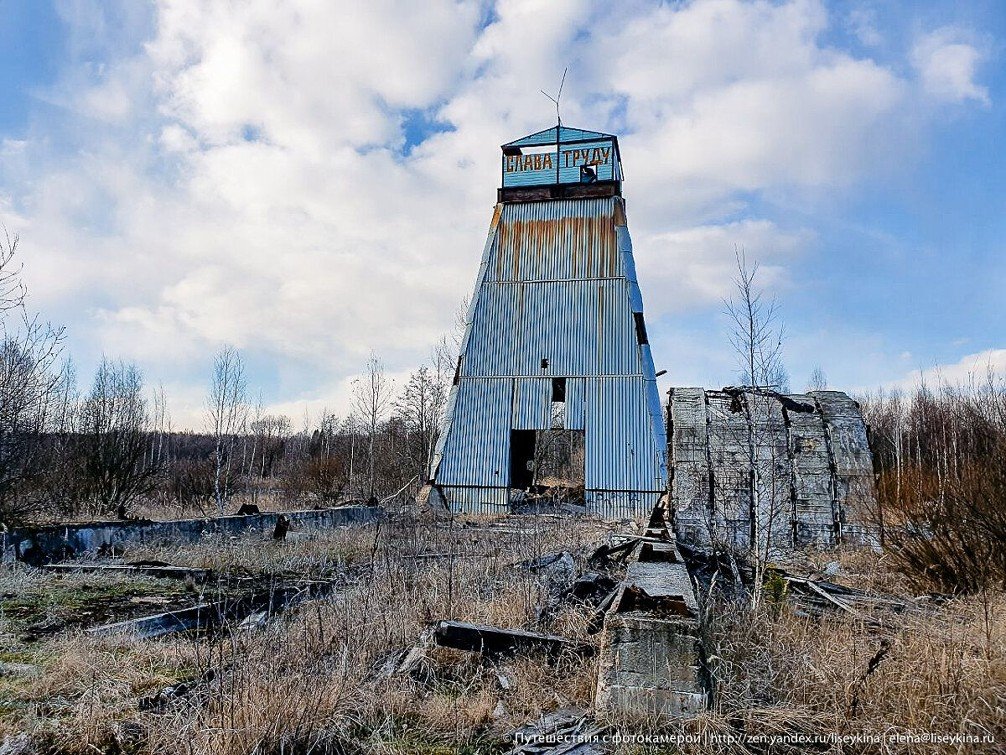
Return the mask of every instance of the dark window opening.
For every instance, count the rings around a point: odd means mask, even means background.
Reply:
[[[458,358],[453,380],[453,385],[458,385],[460,378],[461,369],[462,363],[462,356],[459,356]]]
[[[647,344],[648,340],[643,314],[640,312],[638,313],[633,313],[637,340],[640,345]]]
[[[566,378],[552,378],[552,395],[551,399],[553,403],[558,403],[565,402],[566,394]]]
[[[546,358],[542,358],[541,363],[541,369],[544,370],[548,369],[549,364],[549,360]]]

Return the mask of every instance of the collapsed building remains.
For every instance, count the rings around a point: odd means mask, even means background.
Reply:
[[[843,392],[823,391],[787,395],[754,389],[705,390],[701,388],[674,388],[669,392],[668,431],[671,472],[670,490],[677,538],[693,546],[757,547],[767,552],[810,546],[828,547],[842,543],[873,544],[876,532],[868,523],[876,505],[872,457],[860,406]]]

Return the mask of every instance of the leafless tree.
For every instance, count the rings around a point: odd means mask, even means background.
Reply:
[[[21,267],[16,261],[19,238],[9,234],[5,227],[0,243],[0,519],[14,521],[26,518],[43,504],[38,490],[40,477],[44,472],[44,435],[52,421],[53,399],[60,385],[60,377],[55,365],[63,346],[63,329],[44,322],[26,311],[25,302],[26,290],[21,279]]]
[[[746,436],[743,440],[749,471],[750,556],[754,563],[755,580],[754,601],[758,600],[764,571],[777,540],[785,536],[791,515],[788,506],[787,450],[779,445],[781,415],[774,393],[788,391],[788,378],[782,359],[783,328],[779,321],[779,311],[775,299],[767,300],[758,280],[759,264],[749,265],[743,250],[735,250],[737,268],[733,295],[725,301],[725,311],[731,323],[730,341],[736,353],[744,388],[737,395],[738,408],[747,414]]]
[[[222,515],[233,485],[233,455],[237,437],[244,430],[248,414],[247,389],[243,361],[239,352],[233,346],[225,345],[217,354],[214,360],[212,379],[207,401],[208,426],[214,439],[214,496],[220,516]]]
[[[365,374],[354,381],[353,403],[354,409],[362,419],[368,438],[368,465],[367,492],[368,498],[375,498],[375,442],[379,426],[391,404],[392,399],[391,382],[386,376],[382,362],[372,353],[367,363]]]
[[[439,426],[446,399],[446,386],[439,380],[435,371],[424,365],[411,374],[408,382],[395,403],[395,414],[401,420],[408,435],[410,451],[410,459],[414,465],[414,472],[421,482],[425,482],[430,476],[430,465],[439,434]]]
[[[288,416],[261,414],[249,424],[249,428],[254,439],[252,472],[262,478],[273,476],[276,463],[283,454],[284,446],[291,433],[292,423]],[[254,463],[256,448],[258,455],[258,462]]]
[[[782,345],[784,332],[779,320],[779,310],[775,299],[767,300],[758,283],[759,264],[748,265],[744,250],[735,250],[736,266],[736,276],[734,280],[734,294],[725,301],[725,312],[731,322],[730,341],[738,358],[742,385],[758,388],[771,388],[784,391],[786,387],[777,383],[787,374],[782,360]]]
[[[814,391],[826,390],[828,386],[827,378],[823,370],[820,366],[815,366],[808,383],[807,390]]]
[[[82,403],[79,425],[82,448],[84,487],[88,499],[97,514],[117,513],[123,519],[127,508],[137,497],[151,490],[156,469],[148,460],[148,414],[142,394],[143,387],[141,374],[135,366],[103,359],[97,371],[91,390]]]

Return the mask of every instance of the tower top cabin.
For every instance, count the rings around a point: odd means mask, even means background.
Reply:
[[[529,201],[571,198],[621,196],[622,171],[617,137],[610,134],[567,127],[561,125],[540,131],[502,145],[501,170],[501,187],[497,196],[500,202]]]

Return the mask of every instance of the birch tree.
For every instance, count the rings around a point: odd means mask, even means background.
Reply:
[[[213,491],[219,514],[222,515],[233,484],[233,457],[238,435],[243,432],[248,413],[247,390],[243,361],[239,352],[232,346],[226,345],[217,353],[214,362],[210,389],[207,400],[208,424],[214,439],[213,470],[214,476]]]
[[[747,437],[743,439],[749,471],[750,554],[754,562],[755,580],[754,601],[759,599],[760,587],[774,542],[787,523],[788,479],[784,472],[787,461],[786,449],[778,447],[781,418],[776,416],[779,409],[775,393],[788,391],[788,378],[782,359],[783,332],[776,299],[767,299],[758,279],[759,264],[749,265],[742,249],[735,252],[736,266],[733,295],[725,301],[725,312],[731,324],[729,339],[737,357],[743,387],[738,393],[740,408],[747,413]]]
[[[365,374],[354,381],[353,406],[355,411],[361,419],[367,433],[368,451],[367,496],[372,500],[375,496],[375,444],[378,428],[391,405],[391,382],[386,376],[383,364],[373,352],[367,362]]]

